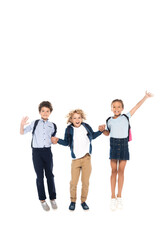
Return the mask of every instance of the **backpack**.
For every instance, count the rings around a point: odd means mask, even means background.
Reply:
[[[37,120],[35,120],[32,132],[32,136],[31,147],[33,147],[33,137],[34,133],[39,121],[39,119]],[[57,131],[57,127],[56,124],[55,124],[52,122],[53,125],[55,130],[53,134],[52,135],[53,138],[55,136]]]
[[[69,146],[71,147],[72,138],[71,135],[71,128],[72,128],[70,124],[67,128],[67,135]]]
[[[122,116],[125,116],[127,118],[128,122],[128,141],[131,141],[132,140],[132,136],[130,123],[129,118],[126,114],[122,114]],[[110,133],[109,125],[108,127],[108,122],[111,117],[109,117],[106,121],[107,128]]]

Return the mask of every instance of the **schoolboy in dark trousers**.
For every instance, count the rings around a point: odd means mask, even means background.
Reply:
[[[52,172],[53,170],[53,161],[51,149],[51,137],[55,136],[56,132],[56,125],[48,120],[48,118],[50,115],[53,109],[51,103],[47,101],[44,101],[39,104],[39,112],[41,116],[41,119],[34,121],[28,126],[24,128],[25,125],[27,125],[28,117],[24,117],[21,122],[20,129],[20,134],[25,134],[32,131],[32,144],[31,142],[32,150],[32,156],[34,168],[37,176],[36,182],[39,199],[41,203],[42,207],[45,211],[49,211],[50,209],[46,201],[46,197],[44,185],[44,172],[47,179],[47,183],[50,200],[52,208],[55,209],[57,208],[57,205],[55,201],[56,197],[56,192],[54,180],[54,176]]]

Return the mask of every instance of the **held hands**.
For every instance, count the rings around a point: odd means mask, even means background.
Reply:
[[[57,144],[58,141],[60,139],[56,137],[52,137],[51,140],[53,144]]]
[[[106,126],[107,125],[100,125],[99,127],[99,131],[104,132],[102,133],[106,136],[109,136],[109,131],[105,130]]]
[[[105,125],[100,125],[98,129],[99,129],[99,131],[103,132],[105,129]]]

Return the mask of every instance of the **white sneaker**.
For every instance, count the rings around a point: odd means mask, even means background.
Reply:
[[[52,208],[55,209],[59,208],[58,207],[55,200],[50,200]]]
[[[42,202],[41,203],[42,207],[45,211],[49,211],[50,209],[46,201]]]
[[[110,207],[112,211],[115,211],[116,209],[116,198],[111,198],[111,200]]]
[[[118,197],[117,198],[117,207],[118,209],[122,209],[123,207],[123,202],[122,198]]]

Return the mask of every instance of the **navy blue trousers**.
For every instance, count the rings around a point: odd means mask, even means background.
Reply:
[[[46,198],[45,190],[44,185],[44,172],[47,179],[47,183],[50,200],[56,199],[56,193],[54,180],[54,176],[52,172],[53,170],[53,160],[52,155],[51,148],[32,148],[32,155],[34,168],[36,173],[37,177],[36,181],[39,200],[45,200]]]

